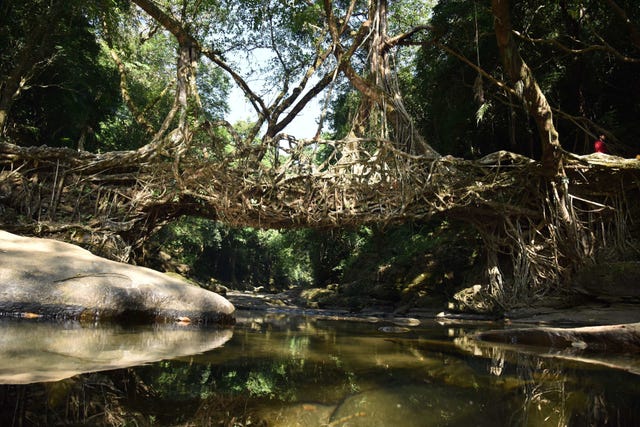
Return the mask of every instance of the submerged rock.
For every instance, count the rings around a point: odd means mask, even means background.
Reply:
[[[269,425],[275,427],[320,427],[332,425],[329,422],[331,415],[335,410],[334,406],[311,402],[309,403],[298,403],[281,406],[276,409],[267,409],[260,411],[259,416],[265,420],[269,420]]]
[[[482,418],[475,420],[475,425],[499,425],[498,410],[495,406],[487,405],[487,396],[479,393],[472,389],[451,388],[434,384],[424,384],[422,385],[407,385],[367,390],[347,397],[341,403],[332,414],[330,422],[323,425],[330,425],[356,427],[419,426],[453,426],[466,424],[473,416]]]
[[[233,323],[235,308],[227,299],[213,292],[200,288],[185,281],[150,269],[117,262],[98,257],[77,246],[54,240],[23,237],[0,231],[0,316],[62,318],[78,319],[86,321],[115,320],[148,322],[153,321],[180,321],[184,323]]]

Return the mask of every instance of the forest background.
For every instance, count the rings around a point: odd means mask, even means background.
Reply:
[[[294,80],[301,77],[316,54],[328,4],[345,13],[352,11],[349,20],[340,23],[347,37],[357,37],[359,25],[366,21],[372,2],[326,2],[272,0],[212,1],[51,1],[29,0],[0,2],[0,104],[2,139],[23,147],[44,145],[96,152],[132,150],[145,146],[166,123],[180,82],[175,79],[181,44],[164,23],[152,18],[138,6],[157,7],[208,46],[214,57],[198,56],[193,90],[200,112],[187,118],[196,127],[226,119],[233,104],[247,101],[228,97],[233,86],[244,82],[254,88],[255,98],[246,96],[253,106],[263,99],[275,100],[284,81],[286,95],[295,93]],[[406,306],[441,304],[461,288],[483,281],[483,240],[471,225],[444,216],[397,225],[370,224],[348,229],[273,229],[237,228],[189,214],[154,231],[134,255],[134,262],[186,275],[206,287],[274,291],[311,288],[310,303],[320,306],[339,304],[358,309],[365,305]],[[417,131],[438,153],[472,160],[503,149],[539,160],[542,155],[536,123],[526,106],[504,84],[509,78],[501,60],[490,2],[473,0],[445,1],[401,0],[384,2],[390,33],[402,35],[391,56],[399,90]],[[578,154],[591,154],[595,138],[606,134],[609,154],[634,158],[640,151],[640,4],[635,0],[580,1],[560,0],[551,2],[514,1],[510,9],[513,32],[523,56],[552,108],[563,149]],[[316,93],[321,110],[316,122],[307,124],[325,139],[341,139],[353,131],[361,110],[362,96],[345,75],[338,75]],[[254,119],[232,122],[229,130],[217,130],[216,139],[231,144],[231,133],[255,140],[266,125]],[[364,52],[351,58],[356,71],[365,75],[370,64]],[[3,223],[18,223],[22,219],[5,210]],[[208,154],[205,140],[194,140],[203,156]]]

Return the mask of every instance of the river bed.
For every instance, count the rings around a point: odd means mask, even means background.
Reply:
[[[636,372],[623,367],[639,365],[637,354],[611,354],[612,365],[557,357],[516,347],[476,346],[466,338],[473,332],[504,327],[501,323],[487,322],[396,322],[379,319],[354,319],[332,320],[310,316],[240,310],[237,324],[231,329],[200,328],[189,325],[163,325],[131,327],[11,320],[0,321],[0,425],[52,425],[291,426],[529,426],[640,425],[640,382]]]

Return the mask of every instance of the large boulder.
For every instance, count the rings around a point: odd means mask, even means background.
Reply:
[[[182,280],[150,269],[117,262],[98,257],[77,246],[53,240],[23,237],[0,231],[0,315],[28,317],[70,318],[88,321],[104,320],[146,321],[174,321],[229,324],[234,322],[234,306],[223,297]]]

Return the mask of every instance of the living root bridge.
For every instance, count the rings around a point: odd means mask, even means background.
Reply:
[[[67,149],[43,147],[21,147],[5,143],[0,144],[0,196],[5,218],[12,215],[20,224],[5,221],[5,227],[33,232],[72,227],[122,234],[144,232],[184,214],[198,215],[222,221],[230,225],[269,228],[311,227],[316,228],[355,226],[368,223],[395,223],[427,218],[439,212],[456,211],[460,216],[495,215],[496,209],[508,215],[535,215],[540,210],[523,200],[521,183],[534,187],[537,165],[529,159],[506,152],[495,153],[478,161],[468,161],[447,156],[435,158],[408,154],[395,148],[391,142],[383,140],[297,141],[289,138],[274,145],[266,155],[262,146],[243,147],[224,157],[206,159],[196,150],[181,157],[178,166],[169,157],[147,157],[136,151],[95,154]]]
[[[419,220],[441,213],[475,224],[486,242],[488,290],[492,297],[506,305],[525,294],[543,293],[566,278],[578,265],[589,261],[601,246],[624,246],[629,238],[633,208],[637,210],[640,162],[605,155],[567,156],[564,163],[566,177],[551,179],[545,176],[539,163],[522,156],[500,151],[478,160],[414,155],[398,150],[389,140],[355,139],[336,141],[300,141],[285,135],[272,139],[268,145],[239,145],[227,151],[197,147],[161,155],[144,150],[97,154],[50,147],[22,147],[0,142],[0,213],[4,230],[33,235],[54,235],[90,245],[123,260],[160,226],[182,215],[196,215],[238,226],[269,228],[311,227],[316,228],[355,226],[368,223],[388,224]]]

